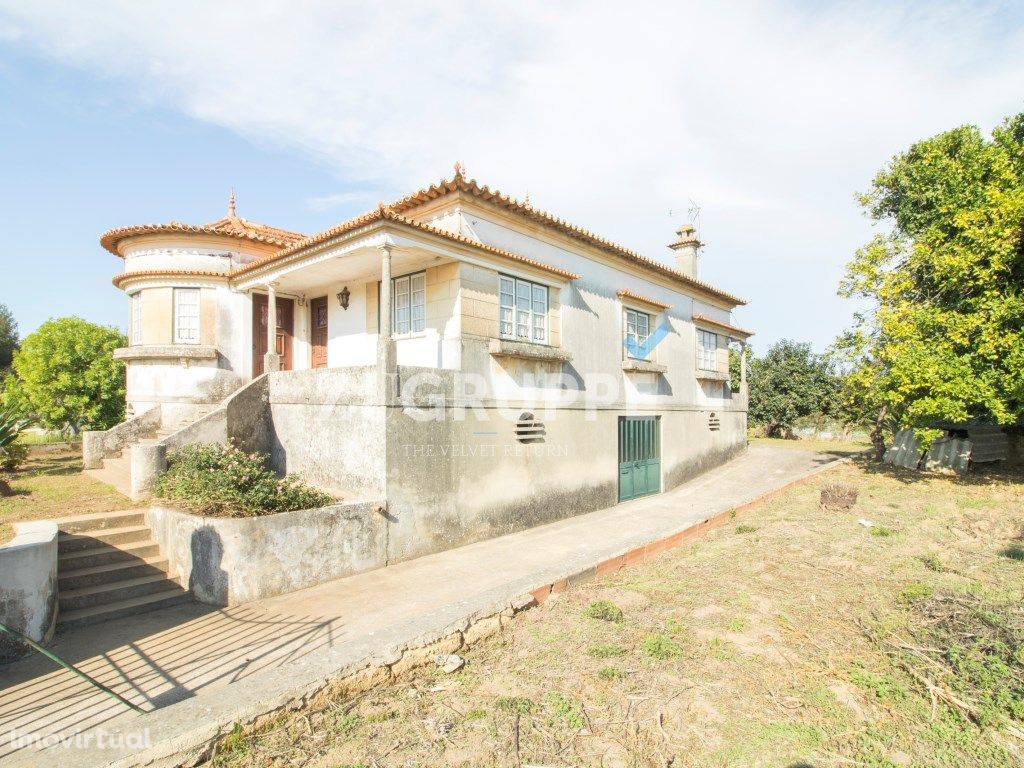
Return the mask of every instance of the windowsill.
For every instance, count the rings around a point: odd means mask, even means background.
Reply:
[[[626,372],[639,372],[663,374],[668,371],[668,366],[651,361],[630,358],[622,361],[622,370]]]
[[[492,338],[489,343],[489,350],[491,355],[497,357],[508,357],[559,362],[568,362],[572,360],[572,355],[568,351],[552,346],[530,342],[516,341],[508,339]]]
[[[171,344],[167,345],[136,345],[115,349],[112,356],[116,359],[126,361],[141,360],[212,360],[217,359],[217,350],[214,346],[195,344]]]
[[[696,373],[696,377],[698,380],[721,381],[730,381],[730,372],[724,371],[697,369]]]
[[[392,334],[392,340],[396,341],[401,340],[424,338],[428,335],[426,331],[418,331],[420,332],[415,332],[403,334]]]

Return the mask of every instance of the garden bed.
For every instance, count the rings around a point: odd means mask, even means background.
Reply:
[[[177,573],[199,602],[221,606],[234,605],[286,593],[334,579],[383,566],[386,559],[386,521],[380,503],[363,501],[334,504],[317,508],[246,517],[204,516],[158,504],[151,506],[146,519],[172,571]]]

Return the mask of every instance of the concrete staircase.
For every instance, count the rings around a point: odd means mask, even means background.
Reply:
[[[127,497],[131,497],[131,444],[119,452],[103,459],[102,467],[94,469],[84,469],[83,473],[115,488],[118,492]],[[159,442],[175,431],[161,428],[138,440],[134,444],[145,442]]]
[[[58,597],[59,607],[57,625],[59,629],[87,624],[191,601],[191,595],[175,574],[168,571],[168,560],[162,556],[146,522],[144,509],[86,515],[58,521]]]

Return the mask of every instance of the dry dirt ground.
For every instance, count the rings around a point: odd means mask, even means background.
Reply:
[[[964,480],[879,470],[848,463],[738,516],[696,542],[609,578],[575,587],[518,616],[507,630],[465,652],[464,669],[449,675],[432,666],[353,699],[339,699],[324,709],[290,714],[256,737],[236,732],[221,745],[213,763],[218,766],[685,766],[1024,766],[1024,655],[1021,622],[976,667],[958,667],[979,684],[973,688],[949,670],[955,658],[945,626],[968,648],[980,634],[936,617],[950,606],[985,604],[978,615],[997,628],[1000,610],[1019,611],[1024,585],[1024,478],[999,472]],[[827,482],[848,483],[860,491],[856,507],[842,513],[818,508],[819,488]]]
[[[126,509],[135,506],[111,487],[81,473],[81,451],[63,450],[32,455],[18,471],[0,474],[12,486],[14,496],[0,498],[0,543],[7,541],[13,533],[10,524],[17,521],[36,520]]]

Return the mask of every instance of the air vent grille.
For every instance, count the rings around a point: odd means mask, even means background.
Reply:
[[[708,425],[710,431],[719,431],[721,424],[720,419],[715,412],[709,414]]]
[[[515,432],[517,440],[521,443],[533,443],[544,442],[546,434],[544,423],[536,419],[533,413],[527,412],[523,412],[516,423]]]

